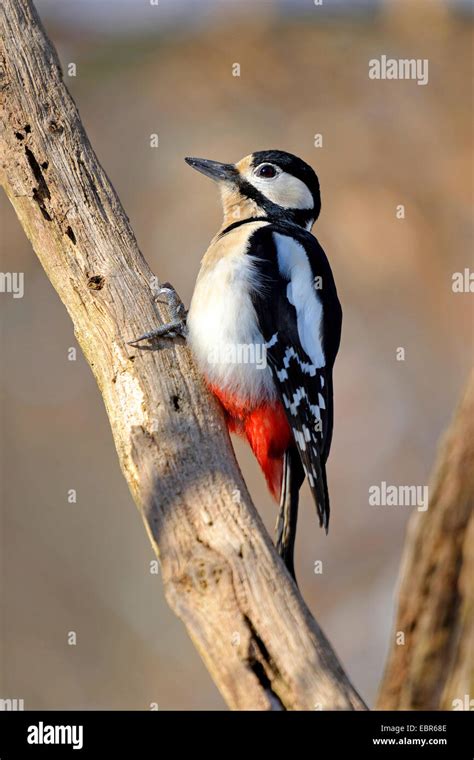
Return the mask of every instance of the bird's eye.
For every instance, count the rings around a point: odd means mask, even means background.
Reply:
[[[259,177],[268,179],[276,176],[277,170],[275,166],[269,163],[265,163],[258,166],[255,172],[256,176]]]

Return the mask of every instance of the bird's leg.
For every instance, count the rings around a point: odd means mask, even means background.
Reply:
[[[141,341],[148,340],[148,341],[160,338],[170,338],[181,337],[186,338],[187,332],[186,321],[187,315],[187,311],[173,286],[168,283],[161,285],[159,282],[154,289],[154,299],[156,302],[166,304],[170,312],[171,320],[165,324],[161,325],[133,340],[128,342],[129,345],[135,345]]]

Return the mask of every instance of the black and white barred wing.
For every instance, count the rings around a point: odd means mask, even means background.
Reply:
[[[278,388],[311,491],[316,502],[320,524],[327,529],[329,518],[329,504],[324,459],[325,442],[330,434],[330,426],[332,422],[331,404],[332,400],[325,366],[316,367],[304,351],[298,341],[292,340],[284,326],[267,342],[267,359]]]
[[[303,230],[287,229],[280,224],[258,230],[252,238],[250,248],[256,275],[257,285],[253,292],[253,301],[260,329],[266,342],[268,363],[284,406],[294,437],[317,507],[321,523],[327,529],[329,517],[329,500],[326,480],[325,465],[331,446],[333,418],[332,370],[340,339],[342,314],[331,270],[326,255],[315,238]]]

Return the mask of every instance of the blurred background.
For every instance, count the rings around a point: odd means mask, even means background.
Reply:
[[[440,435],[448,424],[472,361],[472,295],[452,292],[452,274],[472,265],[472,97],[470,93],[472,6],[469,2],[324,0],[322,7],[309,0],[158,0],[36,0],[36,6],[59,53],[68,86],[78,105],[86,130],[129,215],[143,253],[160,278],[172,281],[188,305],[202,255],[222,220],[215,186],[183,164],[185,154],[232,162],[255,150],[277,148],[294,152],[314,166],[321,180],[323,209],[314,231],[331,260],[344,310],[343,340],[335,371],[335,434],[329,465],[332,517],[329,537],[319,530],[308,491],[303,492],[296,567],[302,593],[362,696],[373,705],[389,642],[398,569],[410,507],[369,507],[368,490],[372,484],[427,485]],[[68,349],[76,346],[71,322],[40,267],[13,212],[2,193],[2,272],[25,272],[24,299],[1,293],[1,528],[2,596],[0,698],[24,698],[25,709],[149,709],[154,702],[163,710],[226,709],[183,627],[166,606],[159,576],[150,573],[152,550],[119,468],[102,400],[79,349],[76,362],[68,360]],[[429,82],[368,80],[368,60],[381,57],[429,59]],[[237,441],[239,462],[268,528],[273,532],[276,511],[250,453]],[[405,219],[395,216],[400,203],[405,206]],[[240,77],[232,76],[232,64],[240,63]],[[76,646],[68,645],[68,632],[76,633]],[[150,147],[152,134],[158,134],[159,148]],[[405,349],[405,361],[397,361],[397,348]],[[71,488],[77,492],[76,504],[67,499]],[[76,76],[67,76],[70,63],[76,64]],[[313,572],[317,561],[322,560],[322,574]]]

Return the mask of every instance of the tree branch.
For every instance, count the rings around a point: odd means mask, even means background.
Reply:
[[[152,273],[141,255],[127,217],[84,132],[77,109],[64,84],[58,57],[45,35],[30,0],[3,0],[1,12],[3,47],[2,93],[2,183],[46,272],[73,320],[76,337],[96,377],[109,417],[122,470],[144,520],[153,548],[160,557],[167,601],[182,620],[230,708],[257,709],[365,709],[277,555],[251,500],[237,465],[221,413],[196,372],[185,344],[151,351],[130,348],[126,343],[166,319],[166,309],[155,304],[151,291]]]
[[[399,604],[389,658],[380,692],[378,708],[383,709],[453,709],[455,700],[463,701],[465,696],[473,693],[473,676],[472,643],[474,639],[474,602],[472,588],[474,561],[473,541],[474,536],[474,372],[440,451],[431,487],[428,511],[415,514],[410,521],[400,576]],[[404,633],[404,644],[397,644],[396,633]]]

